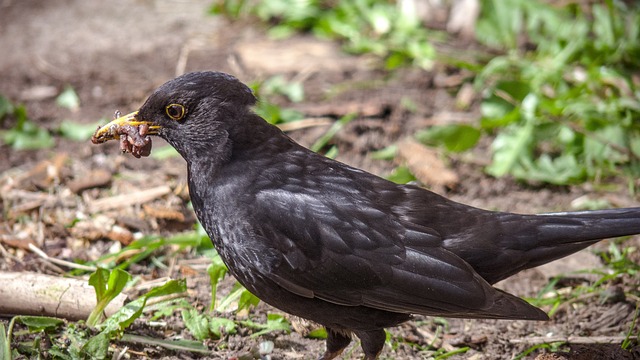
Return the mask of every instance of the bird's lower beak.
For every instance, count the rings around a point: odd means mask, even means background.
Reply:
[[[135,131],[142,136],[151,135],[157,135],[160,128],[160,126],[154,125],[150,122],[139,119],[137,111],[125,115],[117,118],[102,127],[99,127],[93,135],[91,140],[95,144],[103,143],[110,140],[120,139],[120,135],[131,134]]]

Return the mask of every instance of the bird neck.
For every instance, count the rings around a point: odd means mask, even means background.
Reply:
[[[194,141],[178,151],[187,162],[191,173],[208,174],[209,177],[215,177],[227,163],[232,161],[239,162],[246,158],[255,160],[264,156],[273,156],[283,151],[287,151],[294,143],[277,127],[268,123],[260,117],[254,114],[248,114],[241,119],[241,126],[229,126],[226,130],[218,132],[217,136],[208,138],[207,141]]]
[[[258,115],[251,113],[243,117],[241,126],[238,126],[229,128],[229,138],[232,139],[233,152],[236,152],[261,148],[266,143],[276,141],[282,136],[282,132],[275,126],[268,123]]]

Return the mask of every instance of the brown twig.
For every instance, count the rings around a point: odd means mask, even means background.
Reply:
[[[95,291],[85,280],[25,272],[16,273],[10,272],[0,272],[0,308],[0,314],[9,315],[22,315],[51,316],[74,320],[86,319],[96,305],[96,298]],[[120,294],[104,309],[107,316],[113,314],[123,306],[127,298],[125,294]]]
[[[580,336],[540,336],[536,337],[530,337],[514,339],[509,339],[509,342],[513,344],[537,344],[561,342],[576,344],[593,344],[604,343],[609,344],[620,343],[625,340],[625,336],[588,336],[584,337]]]
[[[97,212],[119,208],[139,204],[145,203],[165,195],[171,192],[171,187],[164,185],[128,194],[123,194],[92,201],[88,206],[91,212]]]

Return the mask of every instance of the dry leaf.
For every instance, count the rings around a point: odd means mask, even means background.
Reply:
[[[438,187],[446,186],[451,188],[458,184],[459,180],[458,175],[446,167],[436,150],[428,147],[410,138],[408,138],[398,143],[398,159],[407,166],[413,175],[423,184]]]

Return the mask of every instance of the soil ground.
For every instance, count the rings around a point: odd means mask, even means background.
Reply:
[[[376,69],[373,58],[345,56],[335,45],[303,36],[277,42],[264,37],[264,30],[255,24],[235,23],[205,14],[209,2],[190,0],[117,0],[98,2],[74,0],[0,0],[0,94],[26,106],[31,121],[54,132],[64,120],[87,125],[112,116],[115,110],[134,111],[154,88],[183,71],[216,70],[232,73],[247,83],[279,74],[304,82],[306,97],[300,104],[281,103],[301,110],[307,117],[328,117],[334,119],[354,111],[359,115],[332,139],[339,151],[337,159],[383,176],[393,170],[395,163],[370,158],[370,153],[395,143],[429,124],[451,121],[468,121],[477,117],[477,93],[464,111],[456,108],[457,91],[467,75],[438,64],[432,71],[402,70],[390,74]],[[94,260],[117,244],[117,236],[95,224],[102,223],[111,230],[116,223],[128,233],[170,235],[193,228],[194,220],[183,190],[186,175],[184,162],[180,158],[139,160],[119,153],[116,144],[97,146],[56,136],[53,149],[16,151],[5,144],[0,145],[0,185],[2,189],[3,215],[0,232],[4,240],[31,241],[53,258]],[[600,296],[585,296],[561,306],[549,322],[448,320],[443,333],[437,334],[439,321],[422,317],[390,331],[395,341],[383,351],[382,359],[431,358],[434,346],[453,350],[467,346],[471,349],[451,359],[509,359],[546,339],[572,339],[555,355],[540,349],[524,358],[557,359],[640,359],[639,346],[623,352],[619,341],[631,328],[639,299],[630,297],[604,302]],[[638,198],[629,196],[624,183],[617,178],[605,186],[550,187],[525,185],[509,179],[494,179],[483,174],[482,165],[487,163],[487,144],[466,155],[447,159],[447,164],[459,178],[455,186],[435,186],[431,189],[457,201],[484,208],[529,213],[570,209],[577,199],[603,199],[613,206],[638,206]],[[213,351],[207,356],[169,351],[158,347],[130,345],[130,358],[209,359],[253,358],[259,344],[267,339],[275,343],[272,359],[312,359],[322,352],[324,343],[293,332],[251,338],[240,333],[209,344]],[[520,296],[534,296],[554,275],[603,267],[591,248],[555,265],[529,270],[497,285]],[[205,261],[183,253],[169,269],[137,265],[131,271],[146,281],[165,276],[188,278],[191,302],[206,306],[210,291]],[[61,275],[60,270],[13,242],[1,241],[0,271],[30,271]],[[97,211],[90,206],[99,199],[167,184],[173,191],[144,204]],[[138,320],[128,332],[168,338],[189,337],[178,314],[158,330]],[[75,112],[56,105],[55,97],[68,85],[80,96],[80,108]],[[307,146],[327,130],[327,125],[289,132],[291,136]],[[608,282],[605,288],[638,291],[639,278],[624,277]],[[594,282],[594,275],[570,275],[571,285]],[[78,188],[83,181],[94,182],[107,172],[103,187]],[[464,55],[467,44],[454,40],[447,51]],[[261,303],[253,316],[259,317],[275,310]],[[357,344],[344,355],[346,359],[360,356]],[[640,246],[640,237],[628,239],[624,246]],[[592,248],[605,250],[609,242],[602,242]],[[86,226],[64,227],[76,220]],[[11,121],[3,122],[1,129],[11,128]]]

